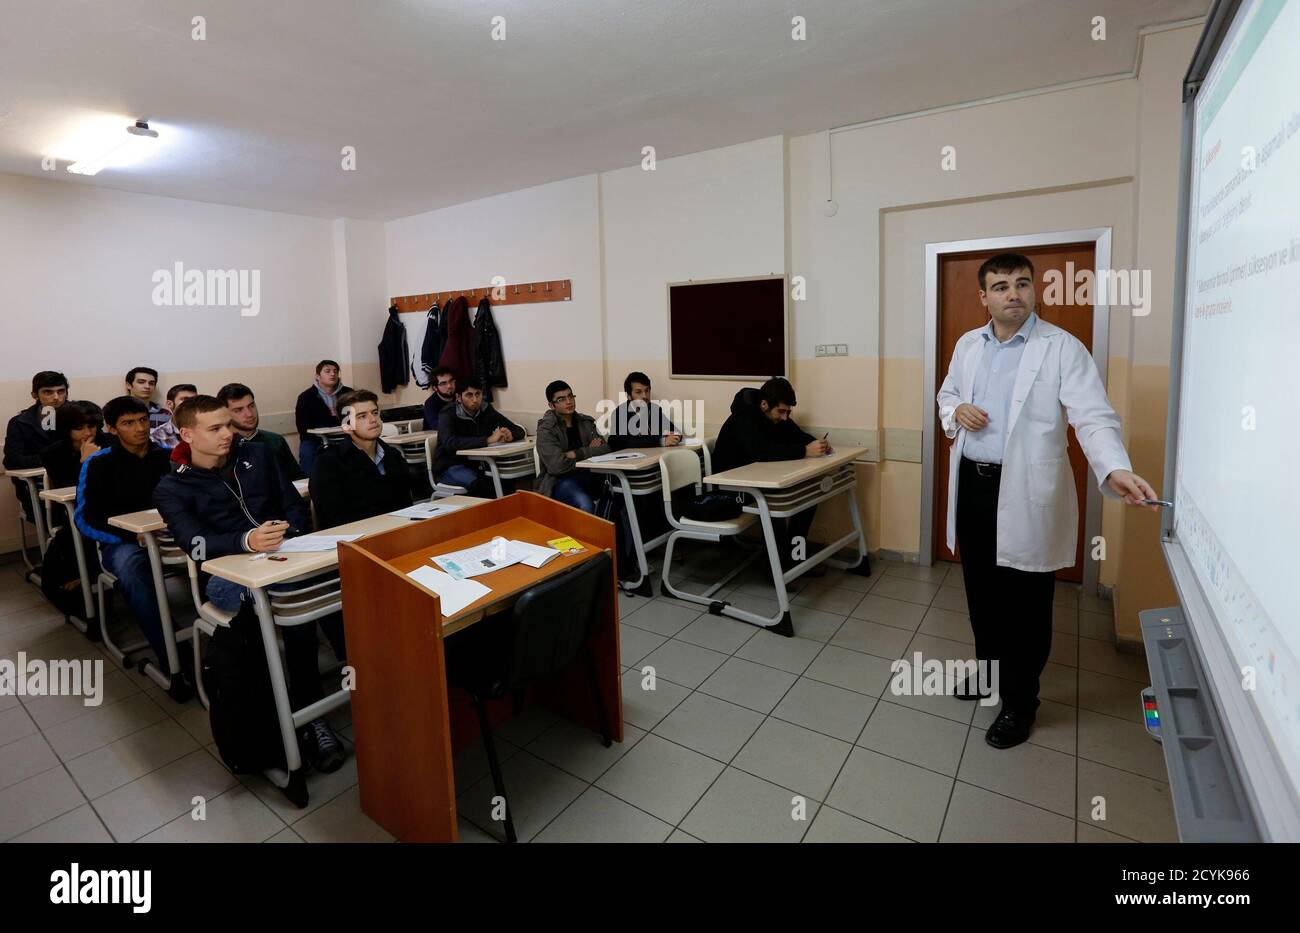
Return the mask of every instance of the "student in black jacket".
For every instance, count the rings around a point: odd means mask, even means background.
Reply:
[[[651,400],[651,380],[644,372],[634,371],[624,379],[624,392],[629,398],[612,413],[608,439],[609,444],[612,450],[640,447],[676,446],[681,443],[683,435],[661,408]]]
[[[44,448],[40,455],[40,465],[45,468],[47,475],[47,488],[54,489],[76,486],[79,481],[82,464],[101,449],[100,436],[103,415],[101,409],[93,403],[85,401],[72,401],[55,410],[55,441]]]
[[[152,508],[154,489],[171,468],[168,452],[149,441],[149,405],[138,398],[123,396],[110,400],[104,407],[105,422],[115,438],[110,446],[87,458],[81,468],[75,512],[76,525],[84,538],[99,542],[103,567],[117,578],[117,585],[154,652],[161,672],[171,675],[149,557],[141,537],[108,524],[111,517]],[[172,697],[182,703],[190,694],[178,671],[173,681]]]
[[[712,457],[712,470],[717,473],[756,462],[785,461],[821,456],[831,450],[828,444],[801,430],[790,416],[798,401],[792,386],[785,378],[775,377],[766,381],[760,389],[743,388],[734,396],[730,415],[719,432]],[[815,507],[803,511],[788,520],[773,519],[782,565],[788,569],[804,557],[795,558],[793,538],[803,539],[805,552],[812,549],[807,545],[807,536],[815,514]],[[822,576],[825,571],[820,566],[809,572],[808,576]]]
[[[488,446],[492,444],[523,440],[526,436],[523,428],[508,419],[483,399],[483,386],[472,377],[458,390],[456,403],[443,409],[439,418],[437,445],[432,468],[440,483],[466,487],[470,495],[493,498],[495,494],[492,482],[480,466],[462,455],[460,451]],[[503,483],[503,492],[509,493],[514,490]]]
[[[423,406],[423,426],[425,430],[437,430],[439,417],[443,409],[456,403],[457,383],[456,375],[450,367],[439,366],[430,373],[431,391]]]
[[[242,443],[262,444],[270,448],[276,463],[291,481],[304,478],[305,474],[289,447],[288,443],[281,434],[260,428],[260,418],[253,391],[243,383],[229,383],[218,391],[217,398],[225,404],[232,419],[232,428],[242,439]]]
[[[316,365],[316,378],[312,386],[305,390],[298,396],[295,407],[295,419],[299,440],[299,459],[303,470],[308,476],[312,471],[316,457],[324,445],[319,436],[310,434],[311,428],[339,427],[341,418],[337,406],[337,396],[352,390],[341,382],[341,369],[336,361],[325,359]]]
[[[412,504],[411,479],[408,467],[401,452],[381,441],[383,422],[379,412],[377,395],[370,390],[360,389],[340,396],[339,404],[347,439],[326,447],[321,453],[309,482],[309,488],[317,519],[322,528],[329,528],[407,507]]]
[[[154,492],[154,501],[178,545],[200,561],[232,554],[275,552],[286,538],[305,533],[311,527],[309,510],[287,476],[275,465],[270,448],[260,444],[243,444],[234,449],[235,434],[227,407],[213,396],[199,395],[179,406],[175,418],[183,440],[189,447],[190,460],[165,477]],[[318,669],[316,625],[306,623],[282,627],[290,702],[295,711],[324,698]],[[325,772],[337,770],[346,758],[341,742],[322,717],[298,730],[299,743],[316,769]],[[224,611],[237,612],[250,593],[241,585],[213,576],[206,585],[207,599]],[[341,613],[318,620],[341,662],[345,657]],[[285,584],[297,589],[311,580]]]
[[[6,470],[33,469],[41,466],[40,457],[41,451],[56,440],[52,414],[68,400],[68,380],[62,373],[54,371],[40,371],[33,376],[31,394],[33,404],[12,417],[8,422],[4,444],[3,465]],[[34,520],[27,484],[23,479],[13,479],[17,497],[28,520]]]

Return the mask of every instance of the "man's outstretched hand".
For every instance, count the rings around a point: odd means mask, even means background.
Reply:
[[[1114,470],[1107,476],[1107,483],[1113,491],[1122,496],[1127,504],[1133,506],[1141,506],[1141,500],[1158,498],[1151,486],[1141,477],[1127,470]],[[1159,506],[1151,505],[1142,506],[1152,511],[1158,511]]]

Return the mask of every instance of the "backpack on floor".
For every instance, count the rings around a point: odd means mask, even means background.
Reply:
[[[202,673],[210,704],[210,724],[215,743],[223,761],[236,774],[256,773],[272,768],[286,768],[286,763],[260,626],[252,602],[242,601],[240,610],[226,627],[218,626],[203,652]]]
[[[58,528],[49,540],[41,568],[41,588],[46,597],[64,616],[74,616],[88,621],[80,583],[80,576],[71,527],[65,525]],[[87,543],[84,552],[88,567],[89,578],[93,581],[98,577],[99,569],[95,549]],[[77,587],[65,588],[64,584],[77,583]]]

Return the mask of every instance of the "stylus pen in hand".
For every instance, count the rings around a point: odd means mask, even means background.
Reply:
[[[1139,504],[1146,505],[1152,505],[1167,508],[1173,508],[1174,503],[1171,501],[1160,499],[1142,499]]]

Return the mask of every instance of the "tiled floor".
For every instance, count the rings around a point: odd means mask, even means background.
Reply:
[[[996,711],[945,697],[894,696],[888,689],[891,660],[921,650],[928,657],[968,657],[971,642],[959,569],[876,561],[871,578],[839,573],[804,582],[794,600],[795,639],[784,639],[676,600],[621,597],[625,742],[604,750],[595,735],[533,707],[498,733],[505,777],[521,841],[1176,841],[1161,750],[1142,730],[1138,695],[1147,680],[1143,658],[1117,652],[1110,642],[1110,604],[1058,586],[1052,659],[1042,681],[1043,706],[1029,744],[996,752],[982,738]],[[203,709],[194,701],[178,706],[146,679],[106,661],[105,703],[94,709],[67,698],[0,697],[0,841],[378,841],[392,838],[360,812],[354,760],[333,775],[309,775],[310,807],[296,811],[263,777],[233,777],[217,758]],[[12,562],[0,566],[0,656],[107,658],[47,605]],[[492,815],[492,786],[481,744],[459,754],[456,769],[462,841],[491,841],[504,835]],[[754,571],[729,588],[727,599],[764,612],[776,611],[771,591]],[[682,568],[718,568],[719,555],[696,552]],[[351,726],[345,709],[334,718],[350,748]],[[207,819],[193,819],[195,797],[203,797]]]

